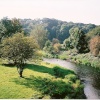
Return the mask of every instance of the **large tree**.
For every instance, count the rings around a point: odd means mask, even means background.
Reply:
[[[98,35],[100,36],[100,26],[98,26],[94,28],[86,34],[87,38],[88,41],[94,37]]]
[[[26,61],[34,56],[36,51],[37,51],[38,46],[35,40],[31,37],[26,37],[21,33],[16,33],[18,34],[14,34],[12,37],[6,38],[2,41],[2,49],[0,50],[2,50],[1,54],[2,52],[2,57],[8,59],[9,61],[13,61],[13,62],[17,67],[20,77],[22,77],[22,73],[23,71],[24,65]]]
[[[32,36],[37,40],[38,44],[39,45],[42,50],[45,44],[47,39],[48,33],[44,26],[42,25],[35,25],[32,31],[31,32],[31,36]]]
[[[13,18],[14,19],[10,19],[6,17],[4,17],[1,21],[1,22],[6,29],[6,31],[4,37],[8,37],[18,32],[22,32],[22,27],[20,22],[19,19]]]
[[[90,41],[89,48],[90,46],[90,52],[95,56],[100,56],[100,36],[97,36],[93,37]]]
[[[70,46],[77,49],[78,53],[81,53],[88,52],[88,45],[86,39],[85,33],[80,29],[76,27],[77,28],[71,28],[69,32],[70,32],[70,39],[69,37],[70,42]]]

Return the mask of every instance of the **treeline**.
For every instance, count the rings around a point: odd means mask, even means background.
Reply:
[[[57,53],[61,50],[63,49],[67,50],[75,48],[77,49],[78,53],[86,53],[90,51],[93,55],[98,56],[99,54],[99,50],[100,52],[99,48],[100,48],[99,44],[100,44],[99,42],[97,43],[92,44],[91,39],[96,36],[98,41],[98,37],[100,34],[100,26],[97,26],[93,24],[90,24],[76,23],[63,21],[54,19],[44,18],[42,19],[37,19],[33,20],[29,19],[20,19],[21,24],[25,32],[25,33],[30,34],[31,30],[33,30],[33,26],[34,27],[38,25],[40,25],[44,26],[44,28],[48,31],[48,35],[47,40],[48,38],[47,44],[46,42],[44,50],[48,50],[50,54],[51,53]],[[62,44],[64,45],[61,45]]]
[[[99,26],[93,24],[89,24],[77,23],[69,22],[53,19],[46,18],[40,19],[33,19],[35,20],[29,19],[18,19],[16,18],[10,19],[6,17],[2,19],[1,18],[0,25],[0,40],[1,42],[4,38],[12,36],[14,34],[19,33],[17,32],[22,33],[26,36],[32,36],[38,44],[40,48],[52,54],[57,54],[61,52],[59,51],[65,50],[76,49],[77,51],[77,53],[84,53],[91,52],[94,56],[98,56],[100,51],[100,26]]]
[[[76,28],[77,27],[83,30],[85,34],[89,32],[91,30],[97,26],[93,24],[88,24],[78,23],[68,22],[55,19],[44,18],[42,19],[33,19],[35,20],[29,19],[20,19],[20,21],[24,31],[25,31],[25,33],[29,34],[31,30],[32,30],[35,25],[40,25],[40,24],[44,26],[48,31],[49,33],[48,38],[51,42],[53,38],[54,38],[58,39],[61,43],[67,38],[68,38],[70,34],[69,31],[71,28]]]

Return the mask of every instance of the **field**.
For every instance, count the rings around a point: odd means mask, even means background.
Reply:
[[[25,67],[23,74],[24,77],[22,78],[19,77],[18,74],[16,67],[17,66],[5,65],[0,64],[0,99],[20,99],[24,98],[28,99],[32,98],[36,99],[41,98],[46,98],[44,99],[51,98],[58,98],[56,97],[63,98],[83,98],[83,84],[82,86],[80,82],[77,78],[73,71],[62,69],[57,67],[57,69],[65,74],[65,76],[63,79],[62,75],[64,74],[58,75],[56,72],[56,78],[53,70],[54,66],[54,65],[42,62],[39,65],[35,64],[29,64],[26,66]],[[52,85],[54,89],[52,92]],[[47,87],[44,87],[45,86]],[[50,94],[51,93],[53,94]]]

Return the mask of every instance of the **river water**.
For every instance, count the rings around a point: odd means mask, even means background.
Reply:
[[[74,63],[68,61],[57,59],[46,59],[48,58],[44,59],[44,61],[50,63],[59,65],[63,67],[74,71],[79,77],[82,82],[83,82],[84,86],[84,94],[85,94],[87,99],[100,99],[100,69],[94,68],[90,66],[89,68],[89,66],[77,65]]]

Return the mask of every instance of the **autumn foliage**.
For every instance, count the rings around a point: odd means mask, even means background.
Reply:
[[[90,48],[90,52],[95,56],[99,56],[100,54],[100,36],[96,36],[90,40],[90,46],[89,44]]]

